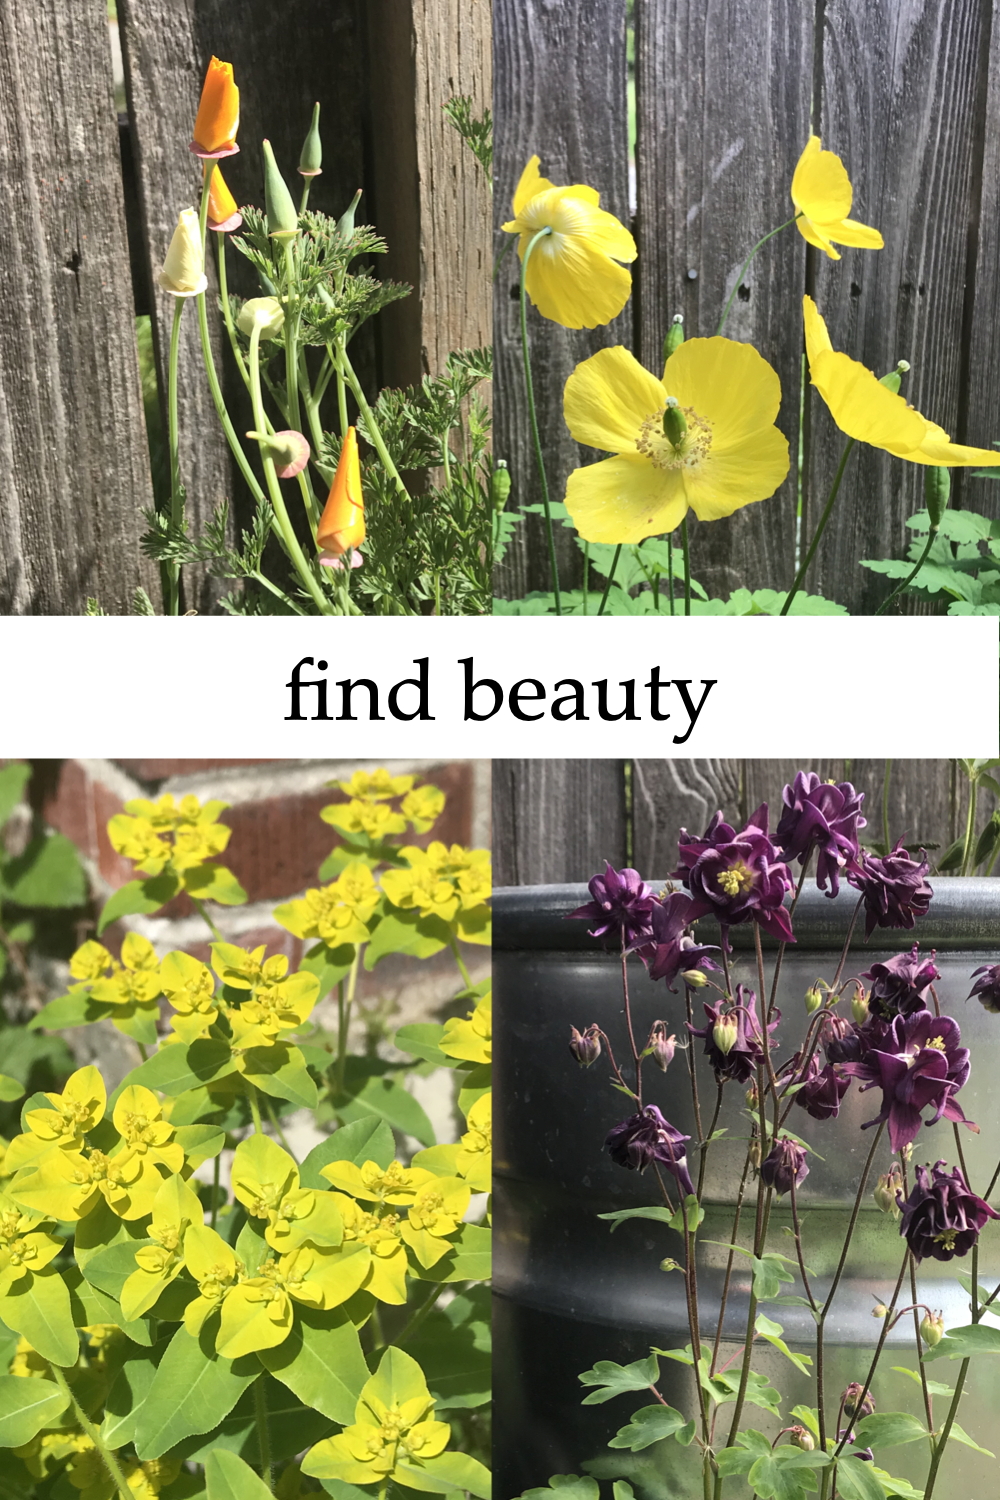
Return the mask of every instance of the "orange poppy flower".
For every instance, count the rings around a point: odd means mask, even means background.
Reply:
[[[219,232],[228,232],[238,229],[243,221],[235,200],[224,179],[220,167],[206,168],[211,173],[207,219],[208,229]]]
[[[347,429],[337,468],[318,528],[317,543],[321,553],[320,561],[329,566],[339,566],[338,560],[347,552],[358,548],[365,538],[363,499],[356,431],[353,426]]]
[[[214,160],[234,154],[240,149],[235,140],[239,124],[239,91],[234,82],[232,65],[213,56],[210,61],[204,82],[190,149],[192,153],[208,160]]]

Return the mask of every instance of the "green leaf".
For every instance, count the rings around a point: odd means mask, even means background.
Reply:
[[[232,872],[225,867],[205,864],[186,869],[182,878],[183,888],[199,901],[210,900],[222,905],[233,906],[245,903],[248,899],[246,892]]]
[[[952,1395],[954,1388],[939,1382],[927,1380],[927,1388],[929,1393],[933,1395]],[[891,1367],[893,1371],[906,1376],[918,1385],[922,1385],[920,1373],[907,1367]]]
[[[453,1489],[466,1492],[483,1500],[490,1500],[492,1492],[492,1477],[489,1470],[473,1457],[456,1451],[448,1451],[418,1464],[408,1464],[397,1460],[396,1471],[403,1483],[422,1490],[443,1491]],[[428,1478],[436,1482],[432,1484],[427,1483]]]
[[[14,810],[22,802],[23,792],[31,774],[31,766],[25,762],[13,762],[0,769],[0,827],[6,824]]]
[[[208,1500],[270,1500],[271,1492],[260,1477],[237,1455],[223,1449],[211,1452],[205,1463],[205,1475]]]
[[[922,1359],[924,1364],[944,1358],[957,1359],[979,1354],[1000,1354],[1000,1329],[979,1324],[964,1326],[947,1330],[944,1338],[935,1346],[924,1353]]]
[[[752,1370],[748,1374],[745,1400],[776,1415],[780,1413],[781,1394],[769,1384],[768,1378]],[[717,1372],[711,1379],[703,1378],[703,1385],[721,1405],[736,1400],[740,1379],[739,1370]]]
[[[582,1398],[582,1405],[602,1404],[618,1395],[655,1386],[659,1378],[659,1362],[656,1354],[652,1352],[647,1358],[622,1366],[612,1361],[600,1361],[591,1369],[580,1374],[578,1378],[583,1385],[601,1387]]]
[[[411,1274],[418,1275],[420,1279],[437,1282],[468,1281],[484,1281],[490,1278],[492,1269],[491,1250],[491,1230],[482,1226],[466,1223],[461,1226],[458,1236],[451,1242],[455,1247],[430,1268],[411,1266]]]
[[[161,1361],[147,1397],[138,1416],[134,1441],[137,1454],[142,1460],[160,1457],[187,1436],[209,1432],[221,1422],[260,1370],[259,1362],[254,1355],[230,1361],[214,1352],[214,1344],[219,1318],[215,1315],[207,1320],[198,1338],[194,1338],[183,1326],[175,1333]]]
[[[768,1251],[761,1257],[752,1257],[754,1291],[759,1301],[771,1300],[779,1294],[781,1283],[792,1283],[795,1277],[785,1268],[784,1262],[791,1264],[786,1257]]]
[[[88,897],[87,881],[75,846],[62,834],[50,833],[31,840],[21,855],[7,862],[4,868],[3,877],[8,899],[21,906],[43,908],[68,908],[83,905]]]
[[[836,1477],[838,1494],[845,1500],[884,1500],[884,1491],[871,1463],[852,1456],[840,1458],[836,1467]]]
[[[349,1124],[345,1124],[311,1150],[300,1166],[300,1183],[303,1188],[317,1190],[330,1186],[319,1174],[320,1168],[338,1160],[348,1160],[360,1166],[370,1159],[384,1170],[394,1158],[395,1146],[392,1131],[382,1118],[369,1114]]]
[[[438,1044],[443,1034],[444,1029],[443,1025],[432,1023],[416,1023],[401,1027],[395,1032],[394,1045],[402,1051],[430,1062],[440,1067],[455,1068],[459,1060],[450,1057],[441,1050]]]
[[[685,1196],[683,1209],[679,1206],[670,1221],[671,1227],[680,1234],[684,1234],[684,1211],[686,1211],[689,1232],[695,1230],[705,1218],[705,1212],[694,1194]]]
[[[624,1480],[616,1480],[613,1484],[613,1500],[635,1500],[634,1492],[630,1483]]]
[[[869,1465],[886,1495],[899,1497],[903,1500],[923,1500],[924,1492],[913,1487],[908,1480],[892,1478],[886,1471],[873,1464]]]
[[[803,1373],[808,1375],[812,1360],[809,1356],[797,1354],[791,1351],[781,1336],[783,1332],[783,1326],[767,1318],[763,1313],[759,1313],[756,1319],[755,1328],[757,1333],[775,1347]]]
[[[656,1405],[643,1408],[634,1413],[629,1424],[619,1430],[615,1436],[607,1442],[610,1448],[622,1448],[638,1451],[672,1435],[686,1425],[686,1420],[681,1413],[667,1405]]]
[[[53,999],[40,1009],[28,1023],[28,1030],[40,1030],[44,1028],[52,1030],[70,1029],[93,1022],[111,1014],[115,1007],[99,1004],[82,990]]]
[[[71,1311],[74,1323],[77,1329],[102,1323],[116,1324],[134,1343],[148,1347],[153,1342],[149,1318],[143,1317],[130,1321],[125,1318],[117,1300],[85,1280],[78,1265],[70,1265],[62,1274],[69,1290]]]
[[[23,1097],[25,1093],[25,1088],[18,1080],[11,1078],[4,1074],[0,1074],[0,1102],[13,1102]]]
[[[955,1422],[951,1426],[950,1438],[955,1440],[995,1460],[995,1454],[979,1445]]]
[[[318,1102],[317,1088],[297,1047],[276,1042],[273,1046],[248,1049],[245,1055],[244,1077],[257,1088],[273,1097],[284,1099],[303,1108],[315,1109]]]
[[[105,1403],[105,1415],[101,1430],[102,1436],[110,1448],[115,1449],[133,1441],[138,1413],[150,1391],[159,1361],[168,1346],[165,1339],[154,1349],[145,1350],[127,1357],[113,1382]]]
[[[0,1300],[0,1318],[7,1327],[24,1336],[43,1357],[53,1363],[65,1367],[75,1364],[79,1354],[79,1341],[71,1310],[69,1291],[60,1274],[51,1267],[42,1271],[25,1275]]]
[[[205,1037],[186,1046],[179,1044],[164,1046],[128,1075],[126,1084],[140,1084],[168,1095],[175,1096],[232,1072],[234,1067],[231,1049],[225,1041]]]
[[[125,915],[155,913],[176,895],[180,887],[177,877],[169,873],[157,876],[128,882],[112,894],[102,911],[98,922],[97,935],[101,935],[112,922]]]
[[[351,1123],[374,1115],[383,1119],[394,1128],[412,1135],[424,1146],[434,1145],[436,1138],[432,1124],[417,1099],[404,1088],[389,1077],[376,1075],[368,1078],[361,1089],[346,1101],[334,1100],[337,1113],[345,1123]]]
[[[876,1412],[862,1418],[855,1426],[856,1440],[859,1447],[877,1448],[900,1445],[927,1438],[927,1431],[923,1423],[910,1414],[902,1412]]]
[[[435,1309],[407,1341],[406,1347],[421,1366],[437,1408],[474,1408],[487,1403],[491,1393],[491,1350],[488,1287],[474,1287],[469,1293],[454,1299],[445,1310]],[[467,1317],[462,1316],[463,1307],[468,1309]]]
[[[140,1247],[154,1244],[151,1239],[129,1239],[102,1249],[88,1259],[81,1268],[86,1281],[119,1302],[125,1281],[137,1269],[135,1255]]]
[[[612,1233],[617,1228],[619,1224],[631,1219],[643,1219],[666,1223],[672,1227],[675,1215],[664,1206],[649,1206],[599,1214],[598,1218],[612,1223]]]
[[[282,1384],[266,1374],[262,1374],[273,1460],[281,1462],[331,1434],[334,1424],[320,1413],[305,1406]],[[185,1439],[173,1452],[191,1462],[204,1463],[212,1451],[219,1449],[238,1454],[250,1464],[259,1463],[259,1444],[256,1414],[256,1392],[252,1388],[245,1391],[229,1415],[208,1434]]]
[[[420,959],[430,957],[449,945],[451,936],[449,928],[440,918],[433,916],[422,918],[416,913],[403,912],[393,909],[385,914],[375,929],[365,951],[364,968],[369,971],[385,955],[397,953]]]
[[[44,1378],[25,1379],[18,1376],[0,1375],[0,1448],[13,1448],[26,1444],[44,1428],[57,1425],[58,1419],[69,1404],[69,1398],[51,1381]]]
[[[204,1162],[218,1156],[225,1144],[226,1132],[214,1125],[193,1124],[180,1126],[175,1129],[174,1138],[184,1151],[186,1156],[195,1169]]]
[[[813,1468],[825,1466],[829,1461],[829,1456],[815,1452],[807,1453],[790,1445],[782,1445],[773,1452],[757,1457],[749,1470],[748,1481],[762,1500],[798,1500],[815,1487],[815,1482],[807,1477]]]
[[[354,944],[343,944],[334,949],[329,949],[325,944],[319,943],[300,961],[299,968],[316,976],[320,985],[318,998],[322,999],[332,990],[334,986],[349,974],[353,964],[356,950]],[[275,909],[275,918],[280,921],[280,907]]]
[[[305,1404],[342,1425],[353,1423],[358,1398],[369,1373],[354,1323],[342,1313],[323,1312],[304,1305],[298,1305],[292,1331],[284,1342],[276,1347],[260,1351],[258,1356],[265,1367]]]

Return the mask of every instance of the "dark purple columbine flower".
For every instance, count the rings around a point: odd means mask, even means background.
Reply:
[[[890,1034],[891,1023],[871,1015],[861,1024],[849,1021],[844,1017],[831,1014],[823,1019],[823,1038],[827,1060],[835,1064],[864,1062],[872,1050],[883,1046]]]
[[[589,929],[590,936],[604,938],[607,945],[619,946],[623,940],[627,949],[650,938],[651,932],[651,913],[657,903],[651,888],[634,869],[625,868],[617,872],[607,860],[605,874],[593,876],[588,885],[593,900],[570,913],[567,917],[591,920],[595,925]]]
[[[867,825],[860,809],[865,796],[847,782],[835,785],[823,783],[815,773],[799,771],[783,792],[783,807],[774,839],[787,862],[797,857],[803,867],[814,847],[818,850],[817,885],[824,891],[830,882],[829,897],[836,897],[839,892],[841,874],[859,861],[858,829]]]
[[[968,998],[976,997],[989,1013],[1000,1014],[1000,964],[990,966],[982,966],[974,971],[972,976],[976,981]]]
[[[638,950],[653,980],[665,979],[668,988],[673,992],[675,980],[681,972],[711,970],[719,968],[707,955],[719,951],[716,945],[700,945],[691,937],[685,935],[685,930],[695,921],[712,910],[710,903],[695,900],[681,892],[674,892],[653,907],[650,915],[652,938]]]
[[[705,1027],[697,1028],[688,1023],[690,1034],[705,1038],[705,1052],[720,1082],[730,1080],[743,1084],[752,1077],[758,1064],[764,1059],[761,1031],[755,1008],[756,998],[753,991],[737,984],[734,1004],[731,1008],[723,1001],[717,1005],[703,1004],[708,1023]],[[727,1051],[723,1051],[717,1043],[714,1034],[717,1023],[724,1018],[736,1025],[736,1039]],[[776,1018],[768,1028],[769,1032],[775,1030],[781,1013],[776,1011]]]
[[[653,1161],[663,1165],[672,1173],[685,1196],[693,1194],[694,1189],[689,1173],[684,1145],[691,1138],[673,1128],[655,1105],[649,1105],[611,1130],[606,1138],[605,1145],[613,1160],[619,1165],[631,1170],[644,1171]]]
[[[868,998],[870,1007],[880,1019],[891,1020],[899,1014],[909,1014],[927,1007],[927,997],[931,984],[941,976],[933,961],[936,953],[921,959],[918,945],[914,944],[909,954],[900,954],[885,962],[876,962],[861,977],[872,982]]]
[[[780,1195],[790,1192],[793,1183],[798,1188],[809,1172],[804,1146],[787,1137],[781,1137],[761,1164],[760,1175],[764,1182]]]
[[[843,1073],[863,1079],[862,1091],[878,1085],[882,1090],[882,1107],[877,1117],[861,1126],[867,1128],[887,1120],[891,1148],[894,1153],[913,1142],[923,1121],[921,1111],[929,1106],[935,1111],[928,1124],[933,1124],[942,1117],[965,1124],[977,1132],[979,1127],[968,1121],[954,1097],[967,1080],[970,1072],[969,1050],[960,1045],[960,1026],[950,1017],[936,1017],[925,1009],[908,1016],[898,1016],[887,1028],[879,1046],[870,1047],[861,1061],[842,1063]],[[867,1027],[857,1029],[863,1041]]]
[[[942,1261],[967,1254],[988,1219],[1000,1217],[987,1203],[972,1192],[959,1168],[947,1173],[944,1160],[938,1160],[930,1170],[922,1164],[915,1167],[916,1182],[908,1198],[900,1201],[902,1212],[900,1231],[917,1261],[929,1256]]]
[[[839,1114],[841,1102],[851,1086],[851,1077],[840,1074],[829,1062],[821,1069],[818,1058],[814,1054],[805,1073],[795,1077],[793,1082],[802,1085],[793,1096],[795,1103],[804,1108],[812,1117],[820,1120],[834,1118]]]
[[[702,839],[693,839],[683,829],[679,841],[680,865],[673,877],[681,879],[696,901],[705,901],[724,927],[753,920],[778,941],[795,941],[788,914],[781,903],[793,884],[787,865],[781,860],[767,832],[768,818],[767,804],[761,804],[738,834],[717,812]]]
[[[915,917],[926,914],[933,892],[925,877],[930,867],[922,850],[920,861],[913,860],[899,839],[893,850],[882,858],[862,852],[860,864],[846,871],[848,882],[863,894],[866,917],[866,939],[876,927],[913,929]]]

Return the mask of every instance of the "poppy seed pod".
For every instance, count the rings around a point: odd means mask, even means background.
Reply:
[[[269,139],[263,140],[265,203],[269,237],[285,240],[293,239],[298,234],[298,214],[288,188],[277,166]]]
[[[938,528],[950,498],[950,474],[948,468],[932,466],[928,468],[925,476],[924,491],[925,505],[928,513],[929,523],[932,528]]]
[[[355,214],[362,195],[362,190],[358,188],[348,208],[338,221],[337,226],[338,235],[344,240],[349,239],[354,232],[355,226]]]
[[[329,558],[338,559],[350,550],[358,548],[365,538],[364,507],[356,431],[353,426],[348,428],[342,446],[337,468],[317,531],[317,544],[321,553],[320,561],[326,564]]]
[[[284,312],[278,299],[274,297],[253,298],[244,303],[236,321],[238,329],[249,337],[255,326],[259,326],[261,340],[273,339],[281,332],[284,322]]]
[[[319,128],[320,105],[317,101],[314,105],[310,128],[302,148],[298,168],[300,175],[311,177],[320,174],[322,169],[322,147]]]
[[[684,319],[682,314],[676,314],[673,318],[671,327],[664,341],[663,353],[665,362],[680,346],[684,340],[684,332],[683,327]]]
[[[687,434],[687,423],[676,398],[668,395],[663,413],[662,422],[664,435],[675,449],[680,449]]]
[[[207,287],[198,214],[192,207],[181,212],[162,267],[157,279],[160,287],[171,295],[178,297],[188,297],[201,294]]]
[[[239,91],[234,82],[232,65],[213,56],[209,63],[204,82],[190,148],[192,153],[204,159],[215,160],[237,153],[240,149],[235,140],[239,124]]]

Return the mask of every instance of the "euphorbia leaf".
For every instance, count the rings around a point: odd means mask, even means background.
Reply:
[[[207,1320],[198,1338],[192,1337],[183,1326],[173,1335],[137,1420],[134,1442],[138,1456],[143,1460],[159,1457],[186,1437],[211,1431],[230,1411],[243,1391],[260,1372],[259,1362],[254,1355],[230,1361],[213,1350],[219,1319],[215,1315]]]
[[[267,1369],[304,1403],[344,1426],[353,1423],[358,1398],[369,1374],[355,1326],[344,1314],[324,1312],[300,1305],[296,1308],[296,1321],[287,1339],[276,1347],[260,1351],[258,1356]]]

